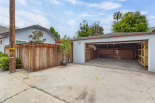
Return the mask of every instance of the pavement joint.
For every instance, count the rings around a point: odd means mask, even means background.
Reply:
[[[40,89],[34,86],[32,86],[24,82],[17,78],[12,75],[11,76],[19,80],[25,84],[31,87],[18,93],[13,96],[15,96],[22,92],[32,88],[34,88],[47,94],[55,98],[57,98],[57,99],[66,103],[71,103],[66,101],[67,100],[63,100],[59,98],[58,97],[51,94],[47,92],[42,89]],[[9,97],[7,100],[10,99]],[[6,101],[5,99],[3,102]],[[12,95],[11,98],[13,97]]]
[[[66,101],[67,100],[61,99],[57,96],[55,96],[47,92],[42,89],[40,89],[34,86],[31,86],[31,88],[34,88],[47,94],[55,98],[57,98],[57,99],[66,103],[71,103]]]
[[[15,96],[29,89],[30,89],[32,88],[28,88],[26,89],[25,89],[21,91],[10,97],[1,102],[2,103],[8,100],[9,99],[10,99]]]

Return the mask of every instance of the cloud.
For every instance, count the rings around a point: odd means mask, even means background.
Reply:
[[[27,11],[19,10],[17,11],[16,12],[16,18],[17,16],[16,21],[17,23],[21,21],[20,18],[24,21],[29,21],[28,23],[30,24],[28,25],[32,24],[30,25],[38,24],[43,26],[48,27],[50,23],[48,19],[47,20],[46,16],[42,15],[42,12],[41,14],[37,14],[36,12],[35,16],[33,13]],[[25,22],[23,22],[22,28],[23,27]]]
[[[88,4],[77,0],[64,0],[73,4]]]
[[[74,16],[74,12],[72,11],[66,11],[64,12],[66,16],[67,15],[69,17],[70,17]]]
[[[62,30],[64,30],[66,28],[64,27],[60,25],[61,26],[57,26]]]
[[[26,4],[26,0],[15,0],[17,1],[23,5],[26,6],[27,2]]]
[[[145,11],[141,11],[142,16],[143,15],[145,15],[149,12]]]
[[[100,19],[100,23],[104,23],[102,24],[107,23],[112,23],[114,21],[113,16],[114,15],[108,15],[104,16],[104,18]]]
[[[136,12],[136,10],[129,10],[126,9],[119,11],[124,14],[128,12]],[[141,11],[139,12],[143,15],[145,15],[149,12],[145,11]]]
[[[149,19],[155,19],[155,16],[148,16]]]
[[[72,20],[68,20],[66,24],[69,26],[75,26],[76,24],[76,20],[74,19],[70,19]]]
[[[86,12],[83,13],[77,16],[80,17],[95,17],[96,15],[89,14]]]
[[[116,9],[121,7],[122,5],[118,3],[116,3],[109,1],[105,1],[107,2],[103,2],[100,4],[88,4],[88,7],[93,7],[106,10]]]
[[[120,1],[127,1],[125,0],[117,0]]]
[[[63,5],[64,5],[64,4],[57,0],[48,0],[50,3],[60,5],[60,4]],[[52,2],[51,3],[51,1],[52,1]]]
[[[40,1],[32,0],[29,2],[40,5],[43,3]]]

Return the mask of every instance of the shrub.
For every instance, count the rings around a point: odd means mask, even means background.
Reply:
[[[4,53],[0,52],[0,58],[3,57],[8,57],[8,55],[6,54],[2,54]]]
[[[0,60],[0,66],[1,70],[6,70],[4,71],[9,70],[9,57],[1,57]],[[16,58],[16,69],[18,69],[22,67],[21,60],[18,58]]]
[[[22,66],[21,60],[18,58],[16,58],[16,69],[20,69]]]
[[[1,57],[0,60],[0,66],[1,70],[9,70],[9,57]]]

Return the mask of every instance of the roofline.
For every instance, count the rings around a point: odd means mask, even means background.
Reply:
[[[73,41],[84,40],[97,39],[109,38],[122,37],[127,36],[131,36],[142,35],[155,34],[155,32],[151,32],[153,33],[148,33],[136,34],[127,35],[115,36],[104,37],[100,37],[92,38],[94,37],[90,38],[81,39],[83,38],[80,39],[75,39],[70,41]],[[108,34],[107,33],[107,35],[108,35]]]
[[[1,25],[0,25],[2,27],[6,27]]]
[[[5,36],[3,37],[0,38],[0,39],[7,38],[9,37]]]
[[[17,31],[29,28],[34,27],[38,27],[48,31],[51,33],[52,33],[52,35],[56,38],[57,38],[50,30],[41,26],[35,25],[31,25],[33,26],[30,26],[18,29],[15,29],[15,31]],[[9,32],[4,32],[6,33],[1,33],[0,35],[3,35],[11,33]],[[5,37],[6,37],[6,36],[5,35]]]

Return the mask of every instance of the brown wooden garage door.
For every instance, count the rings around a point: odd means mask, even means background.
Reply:
[[[103,58],[116,59],[121,59],[132,60],[133,58],[133,50],[105,50],[99,49],[98,52],[99,58]]]

